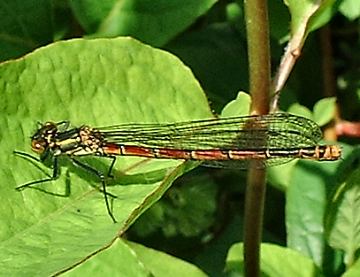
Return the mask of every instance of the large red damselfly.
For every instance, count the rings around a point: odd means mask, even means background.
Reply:
[[[316,123],[306,118],[285,113],[277,113],[267,115],[234,117],[228,118],[200,120],[187,122],[157,124],[123,124],[106,127],[93,128],[85,125],[72,129],[68,121],[64,121],[56,123],[48,122],[42,124],[32,137],[31,142],[32,150],[40,155],[39,162],[43,162],[48,158],[52,159],[53,173],[51,177],[30,182],[17,187],[18,190],[37,184],[54,180],[58,177],[58,156],[68,156],[74,164],[96,175],[101,180],[107,211],[115,223],[116,221],[109,207],[108,195],[112,195],[106,192],[106,175],[89,165],[79,161],[79,157],[92,155],[111,158],[112,162],[108,170],[107,176],[111,176],[111,172],[117,156],[135,156],[155,158],[193,160],[202,161],[204,165],[216,167],[246,168],[251,160],[257,160],[257,166],[262,167],[284,163],[296,158],[308,159],[322,161],[331,161],[339,159],[341,155],[341,149],[335,145],[319,145],[322,135],[320,128]],[[20,155],[35,158],[26,153],[15,152]]]

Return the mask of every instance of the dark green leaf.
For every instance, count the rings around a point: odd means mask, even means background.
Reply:
[[[325,243],[323,226],[325,210],[327,203],[327,194],[336,183],[337,169],[340,162],[326,162],[308,161],[300,160],[297,164],[293,172],[292,179],[287,191],[286,216],[286,223],[288,235],[287,239],[289,247],[297,250],[312,258],[317,265],[321,265],[324,258],[324,249]],[[347,153],[349,147],[345,147]]]
[[[35,1],[31,0],[24,0],[22,1],[1,1],[0,4],[0,56],[0,61],[18,57],[40,46],[48,43],[52,41],[52,36],[53,32],[52,27],[52,8],[50,0],[39,0]]]
[[[90,33],[96,33],[97,37],[131,36],[155,46],[162,46],[167,42],[189,26],[201,15],[205,13],[217,0],[206,0],[196,1],[188,0],[184,1],[148,0],[127,0],[123,1],[113,0],[100,1],[84,0],[76,0],[71,2],[74,12],[84,28]]]
[[[327,236],[330,246],[336,249],[343,250],[345,255],[345,264],[349,267],[355,262],[356,256],[356,252],[360,247],[360,172],[359,168],[360,158],[360,147],[355,151],[354,151],[352,156],[344,161],[344,165],[345,165],[339,175],[343,179],[339,182],[330,199],[330,203],[328,207],[326,222],[326,228]]]

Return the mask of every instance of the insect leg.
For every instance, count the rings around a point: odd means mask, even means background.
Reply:
[[[71,160],[73,163],[75,165],[82,168],[87,171],[90,172],[95,175],[101,180],[104,197],[107,210],[107,211],[109,215],[115,224],[117,222],[114,216],[111,211],[109,202],[108,197],[109,194],[112,197],[116,198],[116,196],[106,192],[106,182],[104,174],[96,169],[75,159],[72,157],[71,156]]]
[[[107,176],[112,178],[114,177],[111,173],[116,161],[116,156],[103,156],[109,158],[112,160],[108,170]]]
[[[33,181],[31,182],[26,183],[17,187],[16,186],[16,190],[20,191],[28,187],[38,184],[55,180],[59,177],[58,164],[58,160],[56,156],[54,157],[53,158],[53,171],[52,175],[47,178]],[[15,154],[21,156],[34,160],[34,161],[39,163],[42,161],[41,160],[27,153],[22,152],[14,151]]]

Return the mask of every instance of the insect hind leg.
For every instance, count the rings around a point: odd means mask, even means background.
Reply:
[[[73,164],[89,172],[90,172],[99,178],[102,184],[102,193],[103,191],[107,211],[109,215],[115,224],[117,222],[111,210],[109,201],[108,196],[110,196],[113,198],[117,198],[116,196],[106,191],[106,179],[103,173],[92,167],[84,163],[83,163],[72,157],[71,158],[71,162],[72,160]],[[111,172],[112,167],[115,162],[115,160],[113,160],[112,164],[111,164],[109,172]]]

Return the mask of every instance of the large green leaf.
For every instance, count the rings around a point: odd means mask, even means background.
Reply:
[[[123,233],[135,219],[164,193],[174,179],[191,168],[191,164],[182,164],[178,161],[148,160],[137,158],[119,158],[115,166],[114,177],[107,190],[118,198],[112,200],[113,212],[118,222],[114,225],[106,211],[103,196],[98,190],[99,180],[89,173],[75,167],[65,158],[61,160],[61,176],[57,181],[44,183],[20,192],[15,192],[15,187],[30,181],[45,178],[44,172],[52,173],[50,169],[42,165],[37,166],[25,159],[14,155],[13,150],[30,152],[30,138],[36,127],[36,122],[68,120],[75,126],[82,124],[100,126],[131,122],[170,122],[212,117],[204,94],[188,68],[171,54],[149,47],[129,38],[120,39],[76,40],[56,43],[38,50],[21,59],[0,65],[1,115],[0,121],[1,167],[0,176],[2,200],[0,206],[1,227],[0,234],[0,275],[48,276],[81,262],[85,257],[107,245],[118,235]],[[110,161],[90,156],[85,161],[101,171],[107,170]]]
[[[188,0],[184,1],[150,0],[120,0],[93,1],[91,0],[75,0],[70,2],[75,14],[82,25],[89,33],[97,32],[96,36],[107,37],[112,37],[122,35],[129,35],[136,38],[153,45],[159,46],[163,45],[178,34],[195,21],[198,17],[206,12],[217,0],[206,0],[196,1]]]
[[[170,271],[172,276],[206,276],[201,270],[186,262],[159,251],[154,250],[132,242],[120,240],[117,240],[112,246],[94,257],[91,257],[87,262],[65,275],[66,276],[83,276],[87,275],[96,276],[168,276]]]

